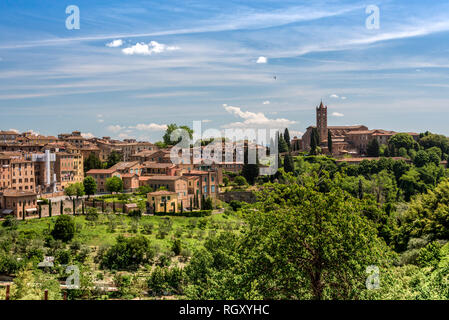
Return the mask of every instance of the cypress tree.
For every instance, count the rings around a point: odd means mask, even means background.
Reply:
[[[367,155],[371,157],[379,157],[380,153],[380,147],[378,142],[377,139],[373,139],[368,143],[367,148]]]
[[[317,129],[318,128],[313,128],[311,134],[311,139],[310,144],[311,152],[312,154],[316,154],[316,150],[319,145],[320,141],[319,133]]]
[[[190,199],[190,210],[192,213],[193,209],[193,202],[191,197]]]
[[[183,205],[183,201],[181,201],[181,209],[180,207],[181,214],[182,214],[184,210]]]
[[[164,201],[164,213],[167,213],[167,203],[168,202]]]
[[[72,199],[73,214],[74,215],[76,215],[76,207],[75,198]]]
[[[293,172],[294,170],[294,164],[292,156],[290,154],[286,154],[284,158],[284,162],[283,167],[286,173],[287,172]]]
[[[50,199],[49,200],[49,217],[52,217],[52,203]]]
[[[290,142],[291,138],[290,137],[288,128],[286,128],[284,132],[284,139],[287,145],[289,150],[291,150],[291,140]]]
[[[42,211],[41,204],[40,202],[38,205],[38,211],[39,219],[41,219],[42,215]]]
[[[82,212],[83,216],[85,213],[85,209],[84,200],[82,200]]]
[[[201,208],[199,209],[204,210],[205,204],[205,197],[203,193],[201,200]]]
[[[61,200],[60,205],[60,215],[63,215],[63,208],[64,210],[63,205],[63,200]]]
[[[359,189],[358,191],[359,199],[363,199],[363,184],[361,179],[359,179]]]
[[[330,154],[332,155],[333,151],[333,147],[332,142],[333,144],[331,132],[332,131],[328,130],[328,149]]]
[[[153,206],[153,213],[156,213],[156,204],[154,201]]]
[[[24,222],[25,220],[25,214],[26,216],[25,211],[25,202],[26,202],[24,199],[22,206],[22,218]]]

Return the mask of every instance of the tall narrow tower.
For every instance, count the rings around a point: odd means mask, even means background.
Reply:
[[[320,106],[316,108],[317,124],[317,130],[319,134],[320,139],[320,143],[321,143],[326,140],[327,140],[328,133],[327,124],[327,106],[324,106],[322,101],[321,100]]]

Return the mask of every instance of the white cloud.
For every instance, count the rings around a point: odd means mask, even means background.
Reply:
[[[135,138],[127,133],[121,133],[117,136],[121,139],[133,139]]]
[[[106,44],[107,47],[119,47],[123,45],[123,41],[120,39],[116,39],[118,40],[114,40],[111,42]]]
[[[341,98],[342,100],[346,100],[347,98],[343,96]]]
[[[11,128],[13,129],[10,129],[8,130],[16,133],[19,133],[19,130],[15,129]]]
[[[342,117],[345,115],[343,114],[338,112],[334,112],[333,111],[332,116],[338,117]]]
[[[204,123],[208,123],[213,121],[212,120],[206,119],[201,121]]]
[[[126,128],[119,125],[110,125],[107,127],[107,131],[108,130],[115,133],[120,131]]]
[[[337,99],[340,97],[338,95],[334,94],[330,95],[331,98],[336,98]]]
[[[270,103],[270,101],[268,100],[264,101],[263,100],[263,105],[269,105]]]
[[[295,137],[295,136],[299,138],[301,138],[303,134],[303,132],[299,131],[292,130],[288,132],[290,133],[290,136],[291,138]]]
[[[151,123],[149,124],[138,124],[135,126],[131,126],[130,128],[136,129],[140,131],[163,131],[167,129],[167,125],[163,124],[162,125],[160,124]]]
[[[81,133],[81,136],[86,139],[90,139],[95,137],[96,136],[91,133]]]
[[[226,111],[245,120],[242,122],[234,122],[222,127],[231,127],[248,128],[261,127],[284,128],[295,123],[296,122],[290,120],[281,118],[275,119],[269,119],[262,112],[255,113],[247,111],[242,111],[240,107],[229,106],[226,104],[222,104]]]
[[[96,121],[99,123],[103,123],[104,121],[104,119],[101,119],[101,118]]]
[[[122,52],[126,55],[135,55],[133,54],[142,55],[150,55],[154,53],[162,53],[168,51],[180,50],[179,49],[179,47],[173,46],[168,46],[164,44],[159,43],[155,41],[152,41],[147,44],[143,43],[144,42],[138,43],[137,43],[133,46],[126,48],[122,49]]]
[[[257,60],[256,63],[260,64],[264,64],[267,63],[268,59],[265,57],[264,56],[260,56]]]
[[[31,135],[38,136],[40,135],[40,133],[31,129],[23,131],[26,132],[27,132],[31,134]]]

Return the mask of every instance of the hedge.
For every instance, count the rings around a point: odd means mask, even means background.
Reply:
[[[202,210],[198,211],[191,211],[193,212],[187,211],[182,212],[184,213],[177,212],[177,213],[170,212],[164,213],[166,212],[155,212],[154,215],[161,216],[169,216],[188,217],[199,217],[210,216],[212,212],[212,210]]]

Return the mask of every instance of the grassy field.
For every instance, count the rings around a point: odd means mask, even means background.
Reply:
[[[210,216],[201,218],[191,217],[149,216],[143,216],[139,219],[133,218],[123,214],[100,214],[97,221],[88,221],[85,216],[74,216],[76,227],[76,235],[72,241],[77,241],[85,245],[92,247],[98,247],[111,245],[115,243],[115,239],[118,235],[131,236],[139,234],[143,235],[149,239],[151,244],[163,251],[169,250],[173,239],[179,239],[183,242],[183,247],[191,251],[200,246],[208,235],[226,230],[238,231],[243,223],[235,216],[223,214],[214,214]],[[48,233],[53,227],[57,217],[46,218],[20,221],[17,232],[27,234],[32,238],[39,238]]]

